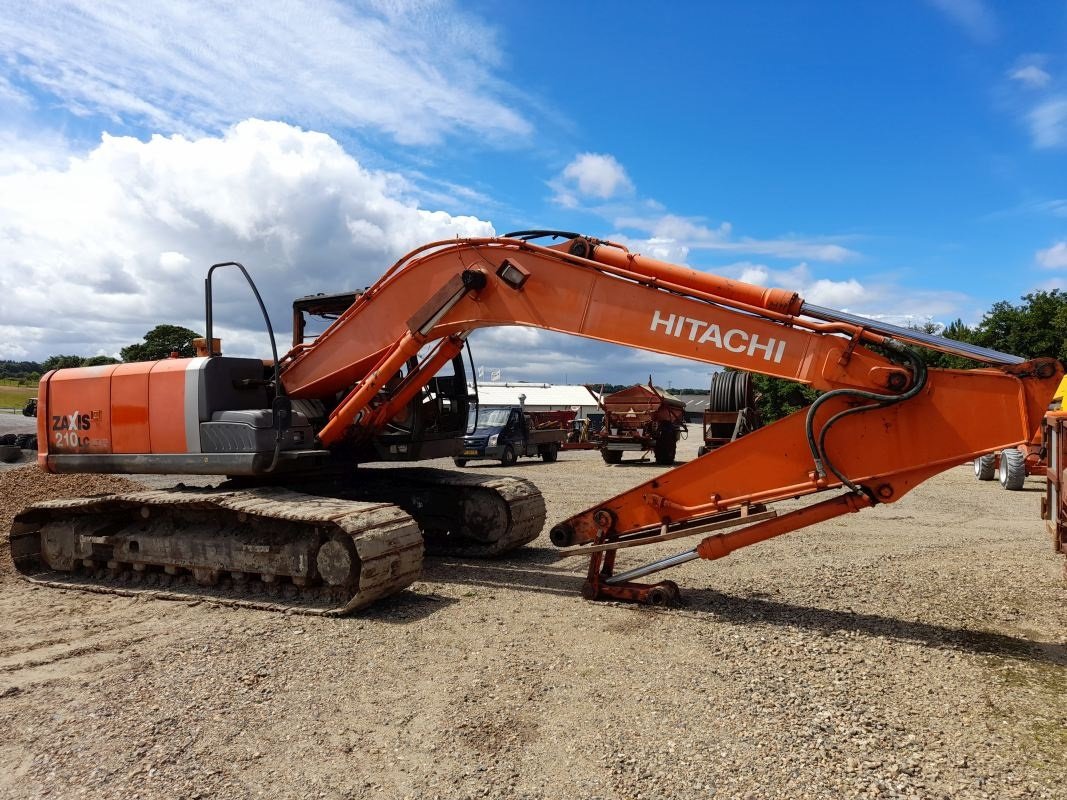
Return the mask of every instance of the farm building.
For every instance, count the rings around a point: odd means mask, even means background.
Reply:
[[[544,383],[511,382],[501,383],[478,383],[479,403],[484,406],[499,405],[519,405],[519,395],[524,395],[524,402],[527,409],[533,411],[576,410],[579,419],[600,411],[595,397],[584,385],[556,385]]]

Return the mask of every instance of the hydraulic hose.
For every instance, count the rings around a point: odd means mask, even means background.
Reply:
[[[907,358],[912,366],[914,379],[913,384],[907,391],[899,395],[884,394],[856,389],[838,389],[827,392],[814,401],[808,410],[805,421],[805,429],[809,446],[814,460],[816,473],[821,476],[825,476],[828,469],[845,486],[854,492],[862,492],[861,488],[851,481],[834,465],[825,452],[825,439],[830,428],[843,418],[850,415],[885,407],[911,399],[921,392],[927,381],[927,369],[924,361],[915,351],[891,339],[887,339],[884,344]],[[862,406],[846,409],[835,414],[824,424],[816,440],[814,432],[814,422],[816,414],[821,405],[833,398],[841,396],[848,396],[874,401]]]

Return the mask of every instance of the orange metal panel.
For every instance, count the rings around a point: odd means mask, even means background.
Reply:
[[[110,378],[115,365],[60,370],[52,375],[48,383],[47,417],[44,422],[49,452],[69,454],[105,454],[111,452]]]
[[[38,389],[38,406],[36,422],[36,427],[38,439],[38,449],[37,462],[40,469],[47,472],[51,471],[48,465],[49,443],[49,410],[50,406],[49,387],[51,377],[55,374],[54,370],[45,373],[41,378]]]
[[[152,365],[148,385],[149,428],[152,454],[188,453],[185,430],[185,414],[184,405],[186,372],[190,359],[166,359]]]
[[[123,364],[116,367],[111,377],[112,452],[118,454],[152,453],[149,423],[149,376],[154,363],[143,363]]]

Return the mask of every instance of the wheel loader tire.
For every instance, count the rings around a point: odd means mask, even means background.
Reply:
[[[456,467],[463,468],[467,465],[468,461],[467,459],[459,458],[454,458],[453,460]]]
[[[544,463],[552,463],[557,460],[558,452],[555,444],[549,444],[541,451],[540,455]]]
[[[605,463],[610,464],[618,464],[622,462],[623,451],[602,449],[601,452],[602,457]]]
[[[38,449],[38,437],[34,434],[30,434],[28,437],[26,442],[23,447],[25,449],[35,451]]]
[[[1004,489],[1015,491],[1022,489],[1026,478],[1025,456],[1019,449],[1004,449],[1001,454],[999,474],[1000,482]]]
[[[14,446],[16,439],[16,434],[7,434],[3,435],[0,435],[0,446]]]
[[[990,481],[995,479],[997,471],[996,466],[996,455],[991,453],[980,456],[974,460],[974,470],[977,480],[982,481]]]
[[[517,462],[517,457],[513,448],[511,445],[506,445],[501,456],[501,465],[505,467],[513,466]]]
[[[22,448],[28,448],[30,440],[33,437],[29,434],[21,434],[16,437],[15,446]]]

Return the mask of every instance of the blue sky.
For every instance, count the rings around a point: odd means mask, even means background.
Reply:
[[[293,295],[362,286],[407,249],[435,237],[536,227],[577,230],[624,241],[637,250],[746,280],[798,289],[812,302],[899,321],[975,322],[993,302],[1066,283],[1067,239],[1067,3],[998,4],[981,0],[936,0],[894,3],[690,3],[290,2],[249,10],[208,2],[138,8],[104,2],[5,5],[0,14],[0,358],[41,358],[55,352],[114,353],[160,320],[199,326],[199,286],[205,265],[234,257],[251,265],[279,321]],[[498,330],[475,336],[479,361],[513,379],[629,382],[648,378],[676,386],[706,383],[707,368],[533,331]],[[235,284],[221,295],[230,353],[265,353],[252,308]]]

